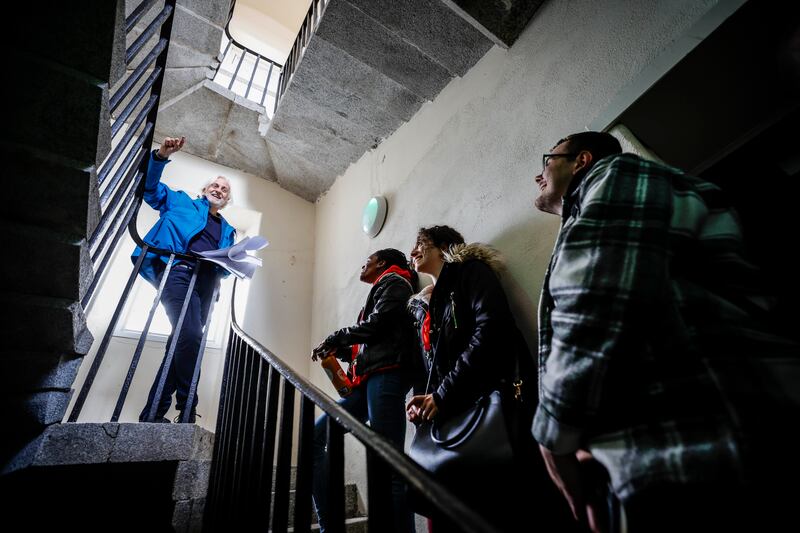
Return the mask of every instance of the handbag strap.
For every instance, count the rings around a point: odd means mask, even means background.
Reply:
[[[458,433],[447,439],[442,439],[438,430],[438,425],[434,422],[431,426],[431,438],[434,443],[446,448],[458,446],[472,435],[478,427],[481,420],[488,410],[490,400],[490,396],[483,396],[478,400],[476,409],[471,414],[470,418],[462,427]]]

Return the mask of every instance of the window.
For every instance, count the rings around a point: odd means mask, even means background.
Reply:
[[[115,336],[139,339],[144,327],[151,307],[156,295],[156,288],[139,278],[131,292],[130,298],[114,333]],[[231,275],[222,280],[219,293],[219,299],[214,304],[207,339],[206,348],[221,349],[223,345],[230,315],[231,295],[234,276]],[[159,304],[154,315],[147,337],[147,341],[166,343],[171,330],[171,326],[163,306]]]

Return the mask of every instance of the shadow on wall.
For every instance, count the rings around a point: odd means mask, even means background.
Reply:
[[[535,357],[538,335],[537,319],[539,297],[545,272],[558,230],[559,224],[558,217],[535,212],[525,223],[510,227],[498,235],[489,243],[502,253],[506,264],[506,269],[501,277],[501,283],[506,293],[511,310],[531,352],[532,357]],[[539,217],[545,217],[553,220],[543,220]]]

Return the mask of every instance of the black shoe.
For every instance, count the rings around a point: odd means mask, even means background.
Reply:
[[[195,423],[197,418],[202,416],[198,414],[194,411],[192,411],[189,416],[187,423]],[[175,417],[173,421],[176,423],[181,423],[182,421],[183,416],[183,412],[179,410],[179,414]]]

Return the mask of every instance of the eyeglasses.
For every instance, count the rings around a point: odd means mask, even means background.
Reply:
[[[542,166],[543,172],[546,167],[550,159],[556,157],[574,157],[578,155],[578,153],[551,153],[549,154],[543,154],[542,159]]]

